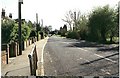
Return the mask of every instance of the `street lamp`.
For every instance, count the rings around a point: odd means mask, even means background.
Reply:
[[[18,18],[19,24],[18,22],[19,30],[19,36],[18,34],[19,40],[19,55],[22,55],[22,45],[21,41],[22,43],[21,38],[21,4],[23,4],[23,0],[19,0],[18,3]]]

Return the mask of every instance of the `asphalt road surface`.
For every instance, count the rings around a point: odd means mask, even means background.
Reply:
[[[49,38],[47,43],[44,49],[44,75],[47,76],[118,76],[119,74],[119,69],[118,71],[119,65],[119,56],[118,45],[113,45],[115,44],[109,45],[98,44],[91,42],[87,42],[83,40],[68,39],[57,36],[53,36]]]

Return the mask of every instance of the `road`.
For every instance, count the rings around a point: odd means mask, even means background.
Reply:
[[[89,42],[82,40],[68,39],[57,36],[53,36],[49,38],[47,43],[44,49],[44,56],[43,54],[44,60],[44,75],[47,76],[73,76],[71,75],[78,76],[99,76],[118,76],[119,74],[118,66],[119,66],[119,56],[118,46],[116,45],[108,45],[98,44],[91,42]]]

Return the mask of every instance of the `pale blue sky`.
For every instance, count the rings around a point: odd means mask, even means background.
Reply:
[[[22,9],[22,18],[27,20],[31,20],[32,22],[36,21],[36,13],[38,13],[39,20],[43,19],[44,23],[44,25],[52,25],[53,27],[53,29],[58,29],[66,23],[61,20],[61,19],[65,18],[65,14],[70,10],[80,10],[82,14],[83,13],[87,13],[90,12],[93,8],[94,7],[99,6],[103,6],[107,4],[108,4],[112,7],[116,7],[115,6],[120,0],[23,0]],[[3,9],[4,7],[7,13],[8,16],[10,12],[11,13],[13,14],[13,18],[17,18],[18,16],[18,0],[1,0],[2,6]]]

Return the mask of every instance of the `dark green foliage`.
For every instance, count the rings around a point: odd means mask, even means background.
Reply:
[[[119,15],[118,12],[118,8],[116,9],[108,7],[110,6],[108,5],[102,7],[98,7],[94,9],[93,10],[89,15],[80,15],[75,22],[73,19],[73,30],[70,30],[69,32],[64,32],[64,27],[60,27],[59,35],[60,33],[62,36],[66,36],[66,33],[67,33],[67,38],[83,39],[87,40],[92,41],[103,43],[114,43],[115,39],[114,38],[118,39],[119,35],[119,30],[118,19]],[[119,41],[117,40],[116,40],[117,42]],[[69,13],[68,15],[70,15]]]
[[[115,16],[114,15],[114,10],[110,8],[109,8],[108,4],[107,6],[97,8],[91,13],[93,14],[90,14],[88,25],[89,32],[88,37],[89,40],[94,41],[99,41],[105,43],[106,42],[106,38],[109,37],[109,36],[111,32],[116,26],[114,25],[114,21],[113,21]],[[113,32],[115,32],[114,30]]]
[[[31,31],[29,27],[24,24],[23,26],[22,24],[22,39],[23,41],[29,38],[30,34]]]
[[[112,22],[113,22],[111,27],[108,33],[108,37],[110,37],[110,42],[113,43],[113,37],[119,37],[119,21],[118,23],[119,18],[118,9],[116,9],[114,13],[112,18],[113,18]]]
[[[62,36],[66,36],[67,30],[67,25],[64,25],[63,28],[61,26],[60,29],[59,34]]]
[[[30,26],[28,26],[24,23],[23,25],[22,23],[21,29],[22,37],[21,35],[22,41],[23,41],[29,38],[31,30],[29,27]],[[18,40],[18,24],[16,24],[15,23],[14,28],[12,31],[11,36],[14,41],[17,40]]]
[[[83,30],[84,31],[79,31],[78,33],[80,37],[81,40],[85,40],[87,37],[87,31]]]
[[[47,36],[52,30],[52,26],[48,25],[50,26],[47,26],[43,27],[42,33],[43,32],[44,32],[44,36]]]
[[[80,39],[83,39],[81,40],[86,39],[88,31],[88,26],[87,25],[88,21],[86,16],[85,15],[81,15],[80,19],[77,24],[78,24],[78,29],[77,30],[80,36]]]
[[[2,35],[2,44],[6,43],[10,43],[16,41],[18,41],[18,24],[14,22],[16,21],[9,19],[5,18],[7,19],[2,20],[1,28],[2,32],[1,31]],[[26,40],[26,38],[27,40],[29,36],[31,31],[30,27],[28,26],[27,25],[25,21],[24,20],[21,27],[22,29],[21,28],[22,34],[22,41]]]
[[[35,30],[31,30],[30,37],[35,37],[37,34]]]
[[[44,32],[40,32],[41,38],[42,39],[44,39]]]
[[[2,31],[1,33],[3,33],[1,34],[2,36],[1,35],[2,43],[9,43],[10,41],[14,39],[12,36],[12,34],[16,36],[16,34],[12,32],[16,32],[16,29],[14,28],[14,21],[10,20],[10,19],[4,19],[4,20],[2,20],[2,22],[1,22],[1,31]],[[15,29],[15,30],[14,29]],[[14,31],[13,31],[14,30]]]
[[[45,26],[44,29],[45,34],[48,34],[49,32],[49,30],[47,26]]]
[[[33,25],[31,21],[29,19],[27,26],[28,24],[28,27],[32,29],[33,27]]]
[[[69,38],[75,39],[79,39],[79,35],[78,32],[74,31],[70,31],[68,32],[66,37]]]
[[[64,25],[63,28],[66,33],[67,31],[67,25]]]
[[[36,30],[37,32],[41,31],[42,27],[41,29],[40,24],[36,24]]]

